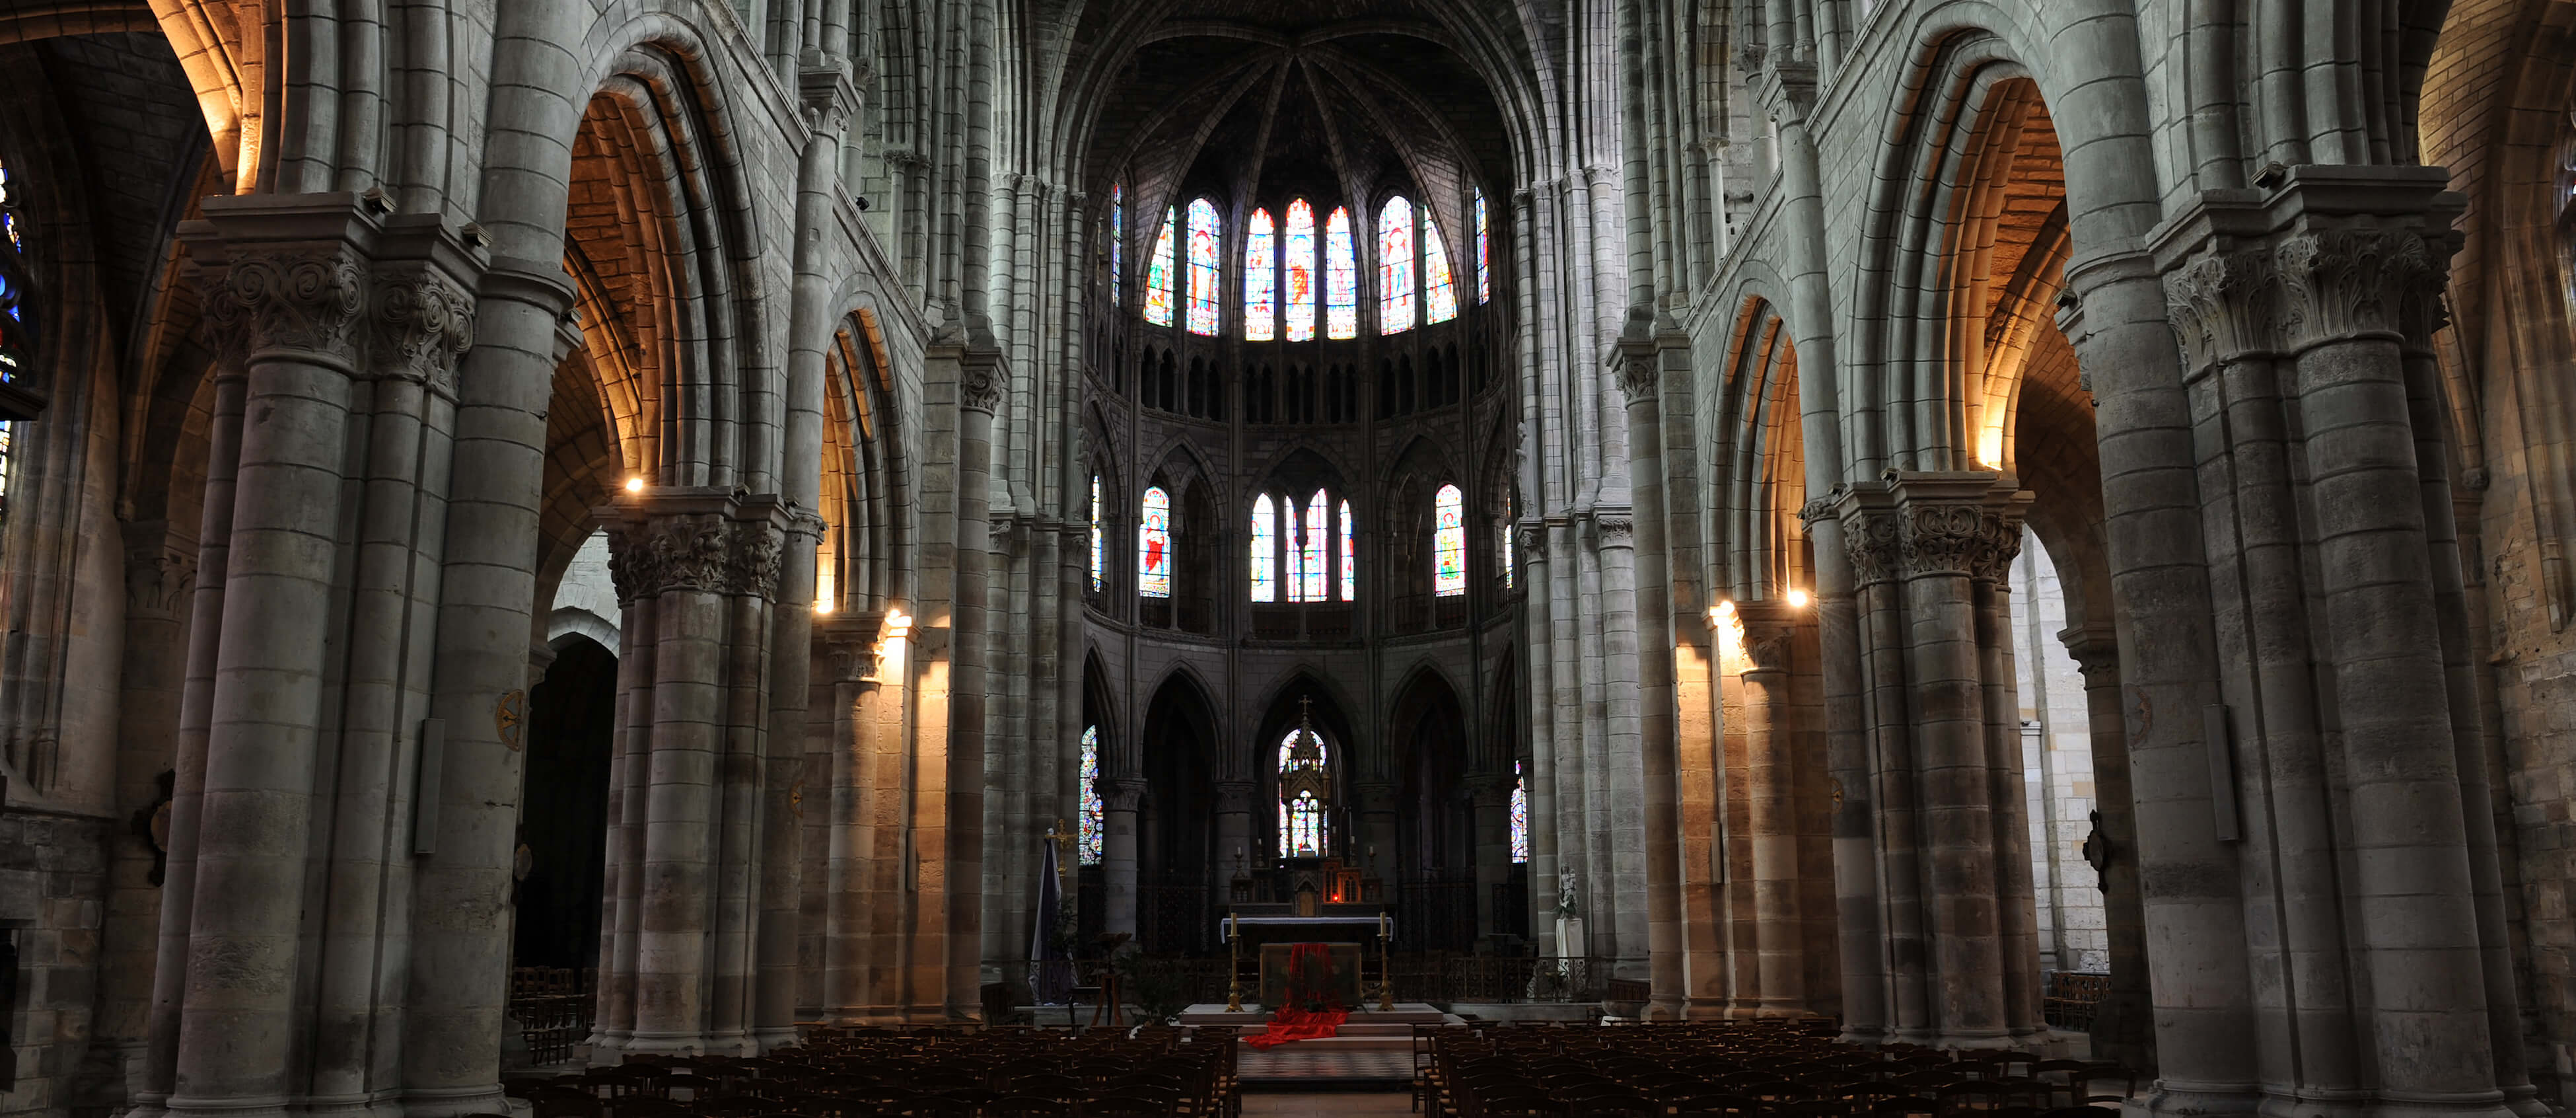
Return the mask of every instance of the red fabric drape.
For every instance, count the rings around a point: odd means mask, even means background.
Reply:
[[[1318,942],[1291,945],[1282,1006],[1273,1007],[1272,1017],[1263,1034],[1247,1038],[1244,1042],[1260,1050],[1297,1040],[1326,1038],[1336,1035],[1339,1025],[1347,1021],[1348,1011],[1339,1004],[1333,985],[1333,969],[1329,949]]]

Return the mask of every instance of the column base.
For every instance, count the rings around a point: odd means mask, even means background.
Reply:
[[[452,1118],[460,1115],[483,1114],[509,1114],[511,1102],[497,1084],[467,1088],[415,1090],[404,1092],[398,1109],[392,1112],[406,1118]]]

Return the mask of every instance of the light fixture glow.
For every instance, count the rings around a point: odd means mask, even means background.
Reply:
[[[1810,596],[1806,591],[1799,589],[1792,589],[1787,592],[1786,599],[1788,604],[1794,608],[1804,608],[1810,603]]]
[[[1712,626],[1724,626],[1735,616],[1736,608],[1731,599],[1722,599],[1709,609],[1708,615]]]
[[[630,493],[639,493],[643,491],[645,484],[641,477],[630,477],[625,484],[626,491]]]

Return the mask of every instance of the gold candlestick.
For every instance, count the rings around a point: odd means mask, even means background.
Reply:
[[[1243,992],[1240,971],[1240,926],[1234,911],[1230,907],[1227,922],[1230,951],[1229,976],[1229,999],[1225,1011],[1229,1013],[1244,1013],[1242,1001]]]

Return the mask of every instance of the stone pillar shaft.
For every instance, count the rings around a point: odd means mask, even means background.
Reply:
[[[1747,763],[1742,774],[1747,805],[1746,830],[1751,860],[1756,992],[1750,1009],[1760,1017],[1792,1017],[1805,1015],[1804,946],[1795,813],[1795,745],[1789,689],[1792,634],[1785,608],[1767,602],[1738,604],[1738,616],[1743,619],[1745,668],[1739,674],[1743,696],[1743,733]]]

